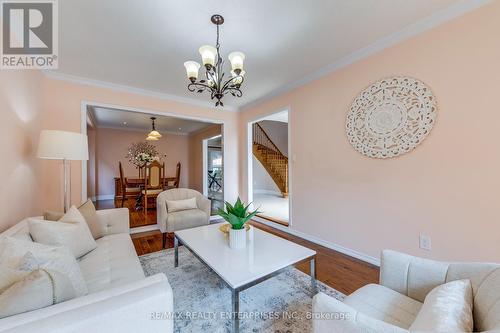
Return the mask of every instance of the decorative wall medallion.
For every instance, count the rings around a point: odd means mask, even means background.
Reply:
[[[394,157],[409,152],[422,142],[429,133],[435,121],[437,110],[436,100],[429,87],[419,80],[408,77],[393,77],[380,80],[364,90],[356,97],[351,106],[346,121],[346,130],[349,141],[357,151],[369,157],[380,158]]]

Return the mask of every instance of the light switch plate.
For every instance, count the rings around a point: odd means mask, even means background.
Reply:
[[[431,249],[431,240],[430,236],[422,234],[420,234],[419,239],[419,247],[424,250],[430,251]]]

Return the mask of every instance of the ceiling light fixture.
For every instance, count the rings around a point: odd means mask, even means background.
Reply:
[[[224,81],[225,73],[222,71],[223,61],[220,55],[219,32],[219,26],[224,23],[224,18],[220,15],[216,14],[211,17],[211,22],[217,26],[217,33],[216,46],[206,45],[199,48],[199,52],[202,58],[202,62],[205,68],[205,79],[198,80],[198,73],[200,66],[199,62],[191,61],[184,62],[188,78],[191,82],[188,86],[188,91],[200,93],[208,90],[211,95],[211,100],[216,99],[215,106],[224,106],[222,100],[223,96],[229,93],[235,97],[241,97],[242,95],[240,88],[244,80],[244,76],[243,63],[245,59],[245,55],[241,52],[233,52],[228,55],[229,60],[231,64],[231,77]]]
[[[155,122],[156,118],[155,117],[151,117],[152,125],[152,131],[149,133],[147,138],[146,139],[146,140],[151,141],[156,141],[163,136],[155,129]]]

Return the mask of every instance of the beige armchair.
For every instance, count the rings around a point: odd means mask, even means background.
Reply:
[[[160,193],[157,198],[157,223],[160,230],[163,234],[163,247],[165,247],[167,233],[171,233],[178,230],[186,229],[209,224],[211,209],[211,201],[199,192],[191,189],[181,188],[175,188]],[[190,199],[192,198],[196,198],[197,208],[169,213],[166,204],[166,200],[172,201]]]
[[[475,331],[480,332],[500,332],[500,264],[480,263],[448,263],[419,258],[389,250],[385,250],[382,254],[380,277],[380,284],[371,284],[364,286],[345,298],[344,303],[319,292],[313,299],[313,311],[316,315],[313,320],[313,329],[315,333],[346,332],[352,333],[363,332],[378,333],[387,332],[400,333],[407,332],[420,310],[426,296],[434,287],[455,280],[470,279],[473,291],[473,312]],[[341,318],[332,316],[326,320],[324,314],[342,314]]]

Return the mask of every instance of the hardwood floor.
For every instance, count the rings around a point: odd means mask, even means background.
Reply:
[[[130,219],[130,226],[131,228],[149,225],[154,225],[157,223],[156,218],[156,208],[148,209],[147,216],[142,210],[136,211],[135,208],[135,199],[129,199],[125,202],[124,207],[128,207],[131,212]],[[115,200],[100,200],[95,202],[96,209],[106,209],[118,207],[121,207],[121,201],[119,200],[115,202]]]
[[[296,243],[312,249],[317,252],[316,265],[318,279],[333,288],[346,294],[349,294],[361,287],[370,283],[378,283],[379,268],[375,266],[330,249],[316,244],[255,221],[250,222],[256,227]],[[162,249],[162,234],[157,230],[148,232],[133,234],[131,236],[138,255],[159,251]],[[96,205],[97,209],[114,208],[113,200],[109,200],[112,202],[100,202]],[[295,266],[300,270],[309,275],[309,264],[306,263]],[[140,219],[141,212],[131,211],[131,222],[135,219]],[[166,248],[173,248],[173,238],[168,237]]]

